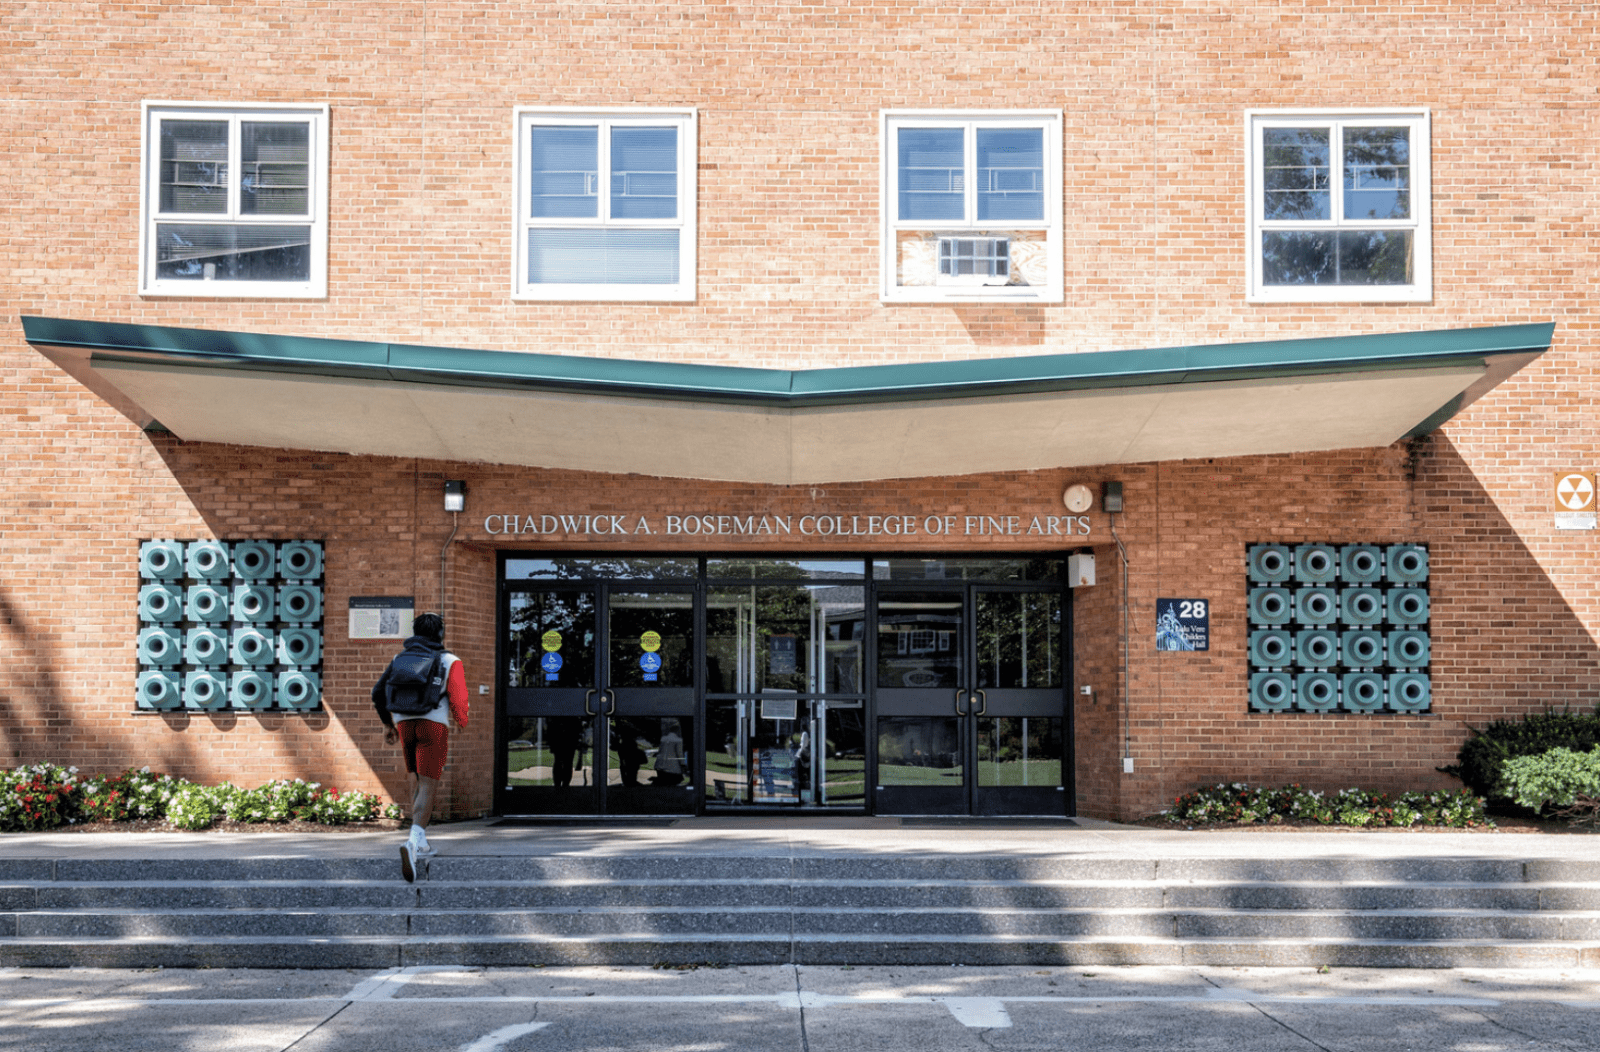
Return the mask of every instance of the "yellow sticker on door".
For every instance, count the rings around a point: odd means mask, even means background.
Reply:
[[[640,645],[643,650],[647,652],[654,652],[660,649],[661,643],[661,635],[654,630],[643,633],[640,639]]]

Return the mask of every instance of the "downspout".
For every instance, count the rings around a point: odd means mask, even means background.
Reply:
[[[1125,546],[1115,530],[1116,513],[1111,511],[1108,515],[1110,533],[1116,545],[1122,565],[1122,597],[1121,678],[1121,702],[1124,737],[1123,764],[1124,774],[1132,773],[1131,734],[1128,669],[1129,629],[1129,560]]]

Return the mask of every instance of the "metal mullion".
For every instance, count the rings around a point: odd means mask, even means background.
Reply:
[[[968,122],[964,125],[963,152],[963,176],[965,183],[963,198],[963,225],[968,228],[975,226],[976,222],[977,177],[976,158],[976,134],[977,126],[975,122]]]
[[[1344,125],[1341,121],[1332,124],[1330,168],[1330,191],[1331,215],[1336,228],[1345,229],[1344,188],[1345,172]]]
[[[228,181],[227,190],[228,207],[226,217],[228,222],[238,222],[241,216],[242,198],[241,186],[242,182],[242,115],[236,114],[229,117]]]
[[[611,120],[601,119],[598,123],[597,148],[597,161],[598,201],[597,218],[601,227],[609,226],[612,220],[611,211]]]

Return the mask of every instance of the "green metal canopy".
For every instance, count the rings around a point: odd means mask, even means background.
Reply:
[[[1381,446],[1432,430],[1550,347],[1553,324],[808,370],[779,370],[408,345],[31,317],[22,318],[26,341],[142,427],[162,427],[187,440],[295,449],[779,484],[822,483]]]

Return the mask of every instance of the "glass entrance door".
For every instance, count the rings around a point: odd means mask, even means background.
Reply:
[[[876,811],[887,814],[1065,814],[1066,804],[1065,655],[1063,651],[1063,597],[1059,587],[1040,588],[955,582],[948,585],[878,585],[875,610],[877,636]]]
[[[694,648],[695,600],[693,587],[597,583],[592,585],[508,588],[504,623],[508,626],[504,723],[500,735],[504,791],[500,808],[503,813],[567,815],[692,813],[696,805]]]
[[[600,811],[603,776],[595,770],[603,748],[598,717],[604,703],[598,671],[600,636],[598,587],[590,586],[507,592],[505,653],[507,657],[504,719],[499,734],[504,791],[500,810],[514,814],[594,814]]]
[[[605,809],[612,814],[691,814],[697,806],[693,746],[695,739],[695,590],[691,587],[610,584],[604,588],[606,610],[604,712],[607,775],[603,792]]]
[[[705,805],[708,811],[735,808],[865,808],[865,692],[863,677],[865,585],[861,562],[841,564],[819,561],[773,561],[714,566],[730,578],[708,585],[706,627],[707,724]],[[734,576],[753,576],[758,572],[790,578],[735,582]]]

